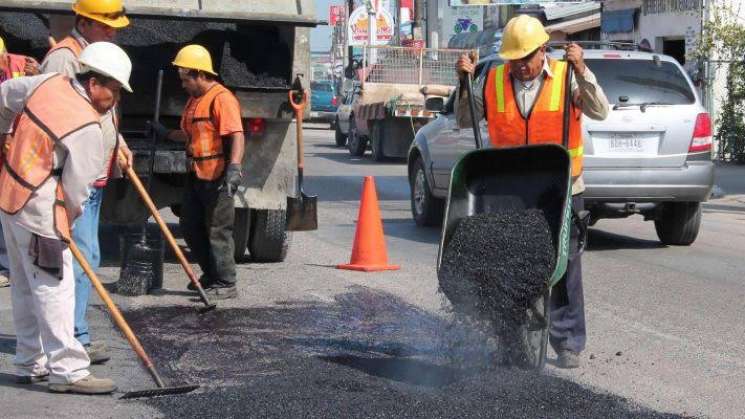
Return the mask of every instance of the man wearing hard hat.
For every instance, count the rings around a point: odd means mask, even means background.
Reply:
[[[186,242],[201,267],[203,274],[200,281],[210,299],[219,300],[237,297],[234,252],[233,229],[235,212],[233,196],[242,181],[242,161],[245,147],[240,105],[236,97],[218,82],[209,52],[201,45],[188,45],[179,51],[172,65],[177,67],[182,86],[190,96],[182,116],[179,130],[169,130],[160,124],[154,123],[152,128],[159,137],[185,143],[190,162],[190,170],[181,207],[180,225]],[[191,283],[188,289],[197,290]]]
[[[121,0],[79,0],[71,6],[76,15],[75,25],[70,35],[65,38],[50,49],[42,63],[42,73],[57,73],[72,77],[79,71],[81,65],[78,60],[82,50],[91,43],[103,41],[110,42],[114,40],[117,30],[126,27],[129,23]],[[119,134],[116,107],[102,116],[101,124],[104,135],[106,152],[109,157],[108,164],[93,184],[91,194],[84,207],[84,211],[73,228],[73,238],[83,254],[95,270],[100,266],[100,250],[98,234],[100,210],[103,198],[103,191],[109,177],[117,167],[114,163],[117,159],[117,150],[121,149],[127,157],[126,164],[132,165],[132,154]],[[93,364],[99,364],[107,361],[109,357],[104,342],[91,340],[86,316],[91,287],[90,281],[78,263],[74,260],[73,265],[76,281],[75,335],[88,352]]]
[[[490,69],[485,82],[473,89],[477,119],[486,118],[492,147],[507,147],[543,143],[562,143],[563,132],[564,98],[563,84],[568,70],[566,63],[547,58],[546,52],[549,36],[539,19],[524,14],[511,19],[505,27],[499,55],[506,63]],[[585,349],[586,335],[579,238],[580,231],[573,222],[571,237],[572,250],[565,278],[551,290],[550,343],[558,355],[558,367],[575,368],[580,365],[580,353]],[[608,113],[608,101],[594,75],[584,63],[582,47],[570,42],[566,48],[566,57],[575,75],[571,87],[572,100],[568,111],[570,115],[568,150],[571,158],[573,183],[572,188],[572,202],[575,215],[584,210],[583,197],[584,185],[582,179],[583,147],[581,113],[594,120],[604,120]],[[460,127],[472,127],[469,113],[467,92],[459,91],[457,115]],[[464,54],[457,62],[459,75],[474,74],[475,64]]]
[[[5,45],[4,39],[0,36],[0,84],[8,80],[19,77],[36,75],[39,74],[39,64],[31,57],[9,53]],[[4,241],[2,231],[0,228],[0,287],[5,287],[9,286],[7,252]],[[0,150],[0,163],[2,160],[2,150]]]
[[[100,120],[117,102],[122,88],[131,92],[129,82],[131,63],[125,52],[115,45],[107,42],[98,42],[85,47],[80,56],[81,71],[72,79],[57,73],[13,79],[0,85],[0,138],[3,143],[15,124],[14,135],[5,148],[5,165],[0,175],[0,217],[9,251],[13,317],[17,338],[15,360],[19,382],[28,384],[48,380],[50,391],[89,394],[112,393],[116,388],[112,380],[95,378],[89,372],[90,361],[85,349],[74,336],[75,286],[71,252],[67,244],[71,239],[70,227],[83,211],[82,207],[89,195],[89,186],[100,174],[109,159]]]

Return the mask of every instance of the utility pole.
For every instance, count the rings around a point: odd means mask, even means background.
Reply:
[[[415,0],[414,4],[415,14],[415,24],[412,30],[412,34],[414,39],[424,39],[424,30],[425,10],[425,4],[426,0]]]

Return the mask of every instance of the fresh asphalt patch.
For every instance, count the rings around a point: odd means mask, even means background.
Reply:
[[[488,362],[488,346],[484,340],[451,322],[408,304],[392,294],[358,287],[336,297],[333,303],[294,301],[279,302],[270,307],[222,309],[200,315],[189,307],[142,308],[125,313],[169,385],[200,384],[202,389],[190,394],[146,399],[145,403],[160,410],[166,417],[332,417],[341,414],[350,417],[479,417],[670,418],[678,416],[650,411],[620,397],[595,391],[561,378],[529,371],[495,367]]]

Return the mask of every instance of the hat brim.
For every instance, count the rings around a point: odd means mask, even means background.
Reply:
[[[216,76],[220,76],[215,72],[207,69],[194,67],[186,66],[179,64],[175,61],[174,60],[171,64],[176,67],[179,68],[185,68],[183,69],[202,71],[209,74]]]
[[[73,10],[76,14],[101,23],[115,29],[120,29],[128,26],[130,22],[127,16],[123,15],[115,19],[111,19],[98,15],[80,11],[73,5]]]

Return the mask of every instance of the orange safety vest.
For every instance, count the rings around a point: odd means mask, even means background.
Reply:
[[[545,77],[533,107],[526,120],[522,115],[515,99],[509,63],[492,68],[487,77],[485,92],[486,115],[491,142],[494,147],[509,147],[530,144],[562,144],[564,103],[564,84],[567,68],[566,62],[553,60],[548,61],[554,77]],[[571,158],[572,174],[573,179],[579,178],[583,169],[583,143],[581,121],[581,110],[576,107],[572,101],[570,108],[568,150]]]
[[[53,52],[60,49],[68,49],[74,53],[75,57],[79,57],[82,52],[83,47],[77,39],[73,35],[69,35],[54,46],[47,52],[46,56],[48,56]]]
[[[11,79],[25,76],[26,56],[8,53],[9,64],[6,73],[6,78]]]
[[[0,210],[12,215],[20,211],[30,200],[34,192],[42,186],[50,176],[60,176],[59,172],[54,169],[54,151],[56,143],[71,134],[91,125],[100,124],[100,116],[88,100],[74,88],[70,79],[61,75],[55,75],[41,83],[27,100],[26,106],[21,114],[10,144],[6,144],[6,156],[3,169],[0,173]],[[54,207],[54,223],[58,236],[63,240],[69,243],[71,221],[65,206],[61,180],[57,185]]]
[[[224,151],[223,140],[213,121],[215,99],[222,94],[232,94],[228,89],[218,83],[210,89],[202,96],[198,98],[190,98],[186,106],[187,111],[182,115],[181,128],[188,136],[187,153],[191,161],[191,168],[199,179],[210,181],[218,179],[224,171],[226,159]],[[193,113],[189,116],[191,107],[195,107]]]

